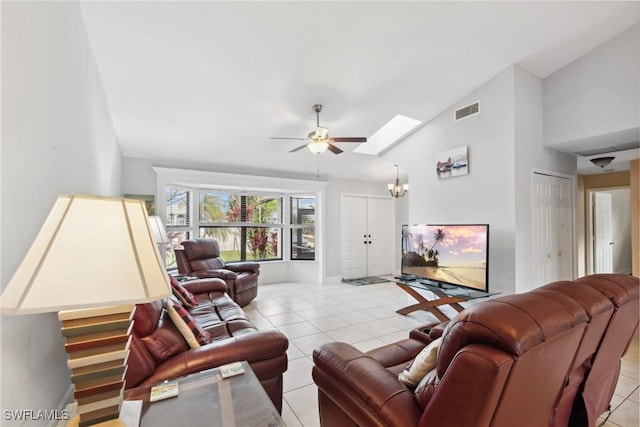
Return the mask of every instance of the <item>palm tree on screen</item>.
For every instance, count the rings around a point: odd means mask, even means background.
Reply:
[[[434,243],[430,248],[427,253],[428,261],[431,265],[438,266],[438,258],[439,252],[436,250],[434,250],[435,246],[440,242],[446,237],[445,233],[443,229],[437,229],[433,236],[434,238]]]

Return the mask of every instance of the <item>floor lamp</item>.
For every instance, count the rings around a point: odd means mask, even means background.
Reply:
[[[66,341],[65,345],[78,414],[69,424],[84,426],[98,425],[111,426],[123,425],[118,420],[125,385],[124,381],[135,304],[157,300],[170,295],[168,277],[157,249],[144,203],[138,200],[80,195],[62,195],[57,200],[38,235],[15,274],[0,297],[0,312],[6,314],[24,314],[57,312],[62,325],[61,331]]]

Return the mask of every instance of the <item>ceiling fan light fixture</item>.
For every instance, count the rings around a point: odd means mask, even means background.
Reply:
[[[609,165],[615,158],[616,157],[610,156],[606,157],[602,157],[590,159],[591,162],[595,165],[599,167],[603,168]]]
[[[328,142],[324,141],[312,141],[307,145],[310,151],[316,154],[324,153],[327,149],[329,145]]]

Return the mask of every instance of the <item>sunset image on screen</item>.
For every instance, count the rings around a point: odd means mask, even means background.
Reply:
[[[487,266],[487,247],[488,225],[419,225],[406,227],[403,234],[403,273],[424,277],[437,281],[485,290],[486,286]]]

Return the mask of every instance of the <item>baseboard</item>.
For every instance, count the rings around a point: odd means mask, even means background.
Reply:
[[[340,276],[328,276],[324,278],[324,283],[330,284],[334,284],[341,283],[342,279],[342,277]]]

